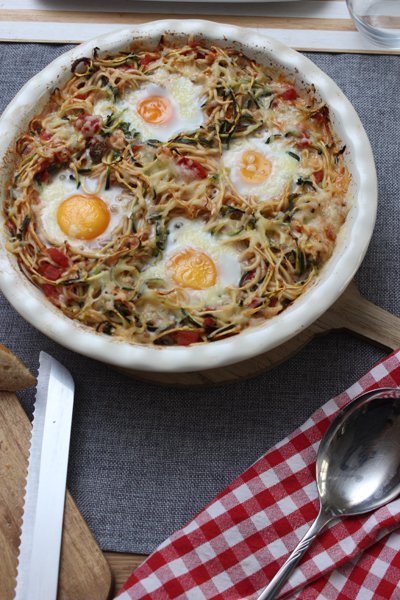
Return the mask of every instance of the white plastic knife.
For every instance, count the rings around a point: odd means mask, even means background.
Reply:
[[[41,352],[28,469],[18,564],[15,600],[56,600],[57,596],[59,565],[66,488],[66,482],[74,393],[74,383],[69,371],[48,354]]]

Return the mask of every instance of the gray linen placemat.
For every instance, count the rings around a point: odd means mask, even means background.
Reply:
[[[0,340],[18,354],[34,372],[37,368],[39,350],[45,350],[64,363],[76,380],[76,401],[73,423],[68,485],[78,505],[103,549],[147,553],[171,533],[181,526],[218,492],[276,442],[302,423],[314,409],[350,385],[385,355],[383,351],[346,333],[335,333],[315,341],[281,367],[246,382],[214,388],[196,389],[167,389],[125,377],[106,366],[66,350],[31,328],[0,295]],[[355,106],[371,140],[378,170],[379,184],[379,211],[375,232],[367,255],[357,277],[362,292],[370,300],[399,315],[398,294],[400,275],[398,243],[400,218],[400,179],[399,164],[400,104],[398,100],[398,83],[400,79],[400,60],[395,56],[309,54],[310,58],[335,80]],[[17,44],[0,44],[1,98],[1,111],[25,81],[68,48],[68,46]],[[27,410],[31,411],[34,393],[30,390],[20,395]]]

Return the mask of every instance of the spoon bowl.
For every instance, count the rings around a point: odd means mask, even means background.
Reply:
[[[400,494],[400,389],[392,388],[380,388],[360,395],[338,413],[329,426],[319,446],[316,464],[316,474],[317,486],[320,499],[320,511],[312,526],[261,594],[257,600],[272,600],[279,592],[301,558],[317,536],[330,521],[339,517],[353,516],[372,511],[388,503]]]
[[[316,467],[317,483],[321,504],[327,506],[335,516],[349,516],[371,511],[388,502],[400,494],[400,390],[383,388],[362,395],[344,408],[331,423],[319,447]]]

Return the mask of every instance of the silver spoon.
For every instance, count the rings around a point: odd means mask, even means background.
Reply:
[[[380,388],[361,395],[347,405],[333,420],[327,430],[319,446],[316,464],[316,477],[320,503],[320,511],[313,524],[257,600],[271,600],[275,598],[301,558],[317,536],[330,521],[339,517],[352,516],[372,511],[392,500],[400,494],[400,388]]]

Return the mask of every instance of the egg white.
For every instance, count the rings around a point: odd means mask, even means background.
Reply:
[[[97,179],[81,178],[81,184],[78,189],[72,170],[63,170],[58,173],[42,186],[39,193],[39,200],[35,210],[39,221],[39,234],[43,242],[47,245],[61,245],[65,240],[73,247],[85,251],[98,249],[113,239],[113,232],[125,216],[129,216],[132,198],[127,191],[120,187],[113,187],[107,190],[99,188],[99,183]],[[97,237],[91,240],[76,239],[65,234],[60,227],[57,221],[57,211],[62,202],[71,196],[85,193],[98,195],[107,205],[110,212],[110,221],[105,231]]]
[[[262,138],[251,137],[237,142],[229,150],[223,151],[223,164],[233,185],[240,195],[247,197],[251,196],[261,201],[267,201],[280,195],[284,190],[287,184],[293,180],[295,175],[299,169],[299,161],[288,153],[291,149],[282,140],[273,140],[267,144],[268,137]],[[242,155],[247,151],[253,151],[262,154],[266,159],[270,161],[272,168],[270,175],[261,183],[251,183],[241,176],[241,169]],[[292,150],[296,155],[296,150]]]
[[[205,119],[201,107],[202,87],[194,84],[189,78],[160,69],[150,76],[151,82],[145,84],[137,90],[128,90],[122,100],[113,105],[108,101],[101,100],[94,105],[94,113],[105,118],[115,110],[121,117],[123,121],[127,122],[139,133],[142,140],[155,139],[164,142],[183,132],[191,132],[201,127]],[[157,125],[145,122],[138,113],[136,107],[144,99],[153,96],[160,96],[168,98],[173,110],[172,118],[166,123]]]
[[[171,220],[168,226],[168,236],[162,258],[142,272],[140,276],[141,283],[151,279],[162,279],[167,289],[179,287],[173,279],[167,265],[172,257],[185,249],[190,248],[206,253],[213,261],[217,270],[217,280],[214,286],[201,290],[197,290],[189,288],[184,288],[189,305],[216,306],[220,305],[227,301],[229,288],[238,286],[241,278],[241,269],[239,256],[240,250],[229,244],[224,244],[222,237],[217,238],[205,230],[204,222],[197,220],[192,221],[182,217]]]

